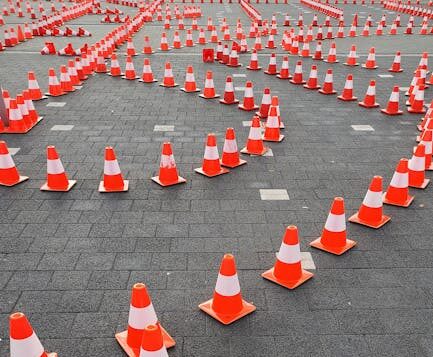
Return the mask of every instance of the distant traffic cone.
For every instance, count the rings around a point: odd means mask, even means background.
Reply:
[[[332,69],[329,68],[327,71],[324,82],[321,89],[319,89],[319,93],[327,95],[337,94],[333,87],[333,73]]]
[[[169,186],[187,182],[184,178],[179,176],[173,154],[171,144],[170,142],[164,142],[163,144],[161,157],[159,171],[159,175],[151,178],[153,181],[164,187]]]
[[[143,64],[143,69],[142,76],[139,80],[140,82],[147,83],[153,83],[158,81],[154,78],[150,63],[150,60],[147,58],[145,58]]]
[[[261,133],[261,129],[260,120],[258,116],[254,116],[252,121],[246,146],[241,151],[241,153],[252,155],[256,155],[261,156],[265,154],[269,149],[264,146]]]
[[[276,55],[275,53],[271,53],[268,68],[263,72],[269,75],[274,75],[278,74],[276,62]]]
[[[220,95],[216,93],[214,85],[213,76],[212,71],[207,71],[206,74],[205,86],[202,94],[198,95],[201,97],[205,99],[211,99],[220,97]]]
[[[209,177],[214,177],[219,175],[228,173],[229,170],[221,167],[220,162],[216,138],[215,134],[211,133],[212,134],[208,134],[207,139],[204,156],[203,162],[201,167],[195,169],[196,172]]]
[[[232,104],[236,104],[240,101],[236,99],[232,80],[232,77],[228,76],[227,75],[225,86],[225,90],[224,95],[222,99],[220,99],[220,103],[228,105]]]
[[[312,58],[314,60],[323,60],[322,51],[322,43],[321,41],[317,41],[315,52]]]
[[[257,50],[255,49],[253,49],[251,55],[250,63],[246,68],[249,70],[259,70],[263,67],[260,67],[258,61]]]
[[[373,47],[369,49],[371,50],[370,51],[366,61],[365,64],[362,64],[362,67],[368,69],[377,69],[378,67],[376,63],[375,56],[375,48]]]
[[[288,56],[284,56],[283,59],[280,71],[279,72],[276,77],[280,79],[290,79],[291,77],[289,69],[289,63]]]
[[[382,190],[382,176],[374,176],[370,184],[368,191],[358,212],[349,218],[350,222],[356,223],[367,226],[373,228],[380,228],[385,224],[391,219],[389,216],[383,215]]]
[[[240,67],[241,65],[239,62],[239,56],[237,50],[234,48],[232,48],[232,49],[229,56],[229,61],[227,64],[227,66],[232,67]]]
[[[321,237],[311,242],[310,246],[320,249],[333,254],[340,255],[357,245],[355,241],[347,239],[346,234],[346,223],[344,203],[344,199],[341,197],[336,197],[333,202],[322,233]]]
[[[134,44],[133,43],[132,38],[128,38],[127,43],[126,57],[127,56],[136,56],[137,54],[135,50]]]
[[[68,180],[65,170],[57,152],[54,146],[47,146],[47,180],[44,184],[39,190],[46,191],[58,191],[67,192],[76,184],[76,180]]]
[[[150,41],[148,36],[145,36],[144,39],[144,45],[142,53],[147,54],[153,54],[154,52],[151,46]]]
[[[426,167],[425,162],[425,148],[424,144],[419,144],[415,149],[411,159],[410,159],[408,164],[409,172],[409,186],[414,188],[425,189],[431,180],[425,178],[425,171]]]
[[[379,105],[376,101],[376,90],[375,88],[376,84],[375,80],[371,80],[365,96],[363,101],[358,103],[361,106],[367,108],[372,108],[379,107]]]
[[[238,105],[238,108],[245,111],[251,111],[255,110],[259,108],[259,106],[255,104],[254,100],[253,85],[251,81],[247,81],[246,83],[244,95],[243,103]]]
[[[50,68],[48,72],[49,80],[49,86],[48,93],[45,94],[49,96],[54,96],[54,97],[63,95],[65,93],[62,89],[55,72],[53,68]]]
[[[169,51],[170,49],[166,35],[166,34],[164,31],[161,35],[160,47],[159,50],[164,51]]]
[[[292,79],[290,79],[290,83],[298,85],[305,84],[306,82],[303,78],[302,65],[302,61],[298,61],[296,65],[294,73],[292,77]]]
[[[255,113],[262,119],[266,119],[268,116],[269,111],[271,104],[271,99],[270,88],[264,88],[262,99],[259,111]]]
[[[221,165],[226,167],[233,168],[246,164],[247,161],[240,159],[234,128],[227,128],[226,133],[221,160]]]
[[[124,192],[128,191],[129,185],[129,180],[124,180],[113,148],[111,147],[105,147],[104,173],[103,181],[100,182],[99,188],[99,192]]]
[[[317,66],[312,64],[309,77],[307,83],[305,84],[304,85],[305,88],[315,90],[320,88],[320,84],[319,86],[318,81]]]
[[[263,273],[262,277],[273,282],[289,289],[294,289],[313,277],[313,274],[307,271],[302,268],[300,246],[299,244],[298,231],[297,227],[292,225],[287,227],[284,235],[282,241],[279,251],[276,256],[276,261],[273,267],[269,270]]]
[[[276,107],[271,105],[269,111],[265,126],[265,132],[264,130],[263,140],[265,141],[280,142],[284,139],[284,135],[280,135],[280,125],[278,117],[277,109]]]
[[[394,86],[391,94],[386,108],[382,109],[381,110],[382,113],[389,115],[400,115],[404,112],[403,111],[399,109],[399,88],[398,86]]]
[[[5,186],[13,186],[29,179],[27,176],[21,176],[18,171],[11,155],[9,152],[6,142],[0,140],[0,185]]]
[[[135,70],[133,62],[132,57],[128,56],[126,60],[125,71],[124,75],[121,77],[128,80],[134,80],[139,78],[141,77],[137,76]]]
[[[409,160],[404,158],[399,161],[397,166],[387,190],[383,196],[383,203],[393,205],[404,207],[408,207],[413,201],[414,197],[409,195],[409,191],[408,187],[409,183],[408,164]]]
[[[357,66],[360,64],[356,62],[358,61],[357,60],[356,47],[357,46],[353,45],[352,46],[346,61],[344,64],[344,65],[351,66]]]
[[[179,85],[175,82],[170,62],[166,62],[165,67],[163,82],[159,85],[165,87],[175,87]]]
[[[327,58],[323,60],[324,62],[331,63],[338,63],[339,61],[336,56],[336,43],[334,42],[332,42],[330,47],[329,50]]]
[[[418,87],[413,100],[411,103],[410,107],[407,109],[409,113],[417,114],[421,114],[426,112],[426,110],[424,107],[424,90],[425,86],[421,83]]]
[[[398,51],[395,56],[392,64],[390,69],[387,71],[392,72],[397,72],[395,73],[403,72],[403,70],[401,67],[401,56],[400,51]]]
[[[352,74],[348,74],[346,80],[344,88],[342,94],[339,96],[337,98],[344,101],[354,101],[358,99],[358,98],[353,95],[353,78]]]
[[[223,324],[227,325],[255,311],[256,307],[242,299],[241,291],[238,278],[234,256],[230,254],[225,254],[222,260],[214,293],[213,298],[199,305],[199,308]]]
[[[117,59],[117,56],[114,52],[111,56],[111,63],[109,75],[114,77],[118,76],[122,76],[123,74],[121,71],[121,69],[119,63]]]

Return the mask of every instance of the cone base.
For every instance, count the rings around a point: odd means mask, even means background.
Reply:
[[[169,88],[173,88],[178,86],[180,85],[176,83],[173,85],[166,85],[163,83],[161,83],[158,85],[164,87]]]
[[[223,99],[222,98],[219,102],[222,104],[228,105],[237,104],[239,103],[239,100],[235,99],[234,101],[230,102],[228,102]]]
[[[402,207],[409,207],[413,200],[414,200],[414,196],[410,196],[409,194],[405,202],[395,202],[391,201],[386,198],[386,191],[383,195],[383,203],[390,205],[392,205]]]
[[[380,106],[379,103],[375,103],[372,105],[365,104],[362,100],[362,102],[359,102],[358,105],[365,108],[376,108]]]
[[[44,94],[46,95],[44,96],[53,97],[59,97],[64,95],[68,93],[66,92],[62,92],[64,93],[53,95],[55,94],[51,94],[48,92]]]
[[[249,152],[247,148],[247,147],[244,148],[239,151],[244,154],[259,156],[261,156],[265,154],[269,149],[268,147],[264,147],[262,151],[260,152]]]
[[[0,182],[0,186],[12,187],[29,179],[29,177],[25,176],[19,176],[19,180],[16,182],[10,184],[8,183],[4,183]]]
[[[139,81],[139,82],[146,83],[154,83],[159,81],[156,79],[155,79],[151,81],[144,81],[144,80],[140,78]]]
[[[344,246],[338,247],[331,247],[323,245],[321,241],[321,237],[319,237],[319,238],[311,242],[310,245],[311,246],[318,249],[337,255],[341,255],[356,245],[356,242],[352,240],[346,239],[346,243]]]
[[[141,78],[138,76],[136,76],[132,78],[127,78],[127,77],[123,75],[121,78],[124,79],[131,80],[135,80]]]
[[[315,86],[311,87],[313,86],[309,86],[306,84],[302,86],[304,87],[304,88],[312,90],[317,90],[321,88],[321,86],[319,85]]]
[[[199,94],[200,97],[204,99],[213,99],[218,98],[221,96],[218,94],[213,95],[215,96],[208,97],[203,94]]]
[[[178,180],[174,182],[169,183],[165,183],[161,182],[159,176],[154,176],[156,177],[152,177],[151,180],[163,187],[166,187],[176,185],[182,183],[186,183],[186,179],[185,179],[182,177],[178,176]]]
[[[48,96],[46,95],[44,95],[40,98],[36,99],[32,99],[32,101],[37,101],[41,100],[48,99]]]
[[[399,115],[403,114],[403,111],[401,110],[396,111],[398,112],[392,112],[388,111],[385,107],[385,109],[381,109],[381,112],[387,115],[392,115],[390,116]]]
[[[344,101],[354,101],[358,99],[357,97],[346,98],[341,95],[336,97],[339,98],[337,99]]]
[[[361,67],[367,69],[376,69],[379,67],[377,65],[372,67],[368,67],[364,64],[362,64]]]
[[[312,57],[313,60],[323,60],[323,57]]]
[[[107,189],[104,187],[104,183],[105,182],[101,181],[99,186],[98,191],[102,193],[111,192],[124,192],[128,191],[129,187],[129,182],[128,180],[124,180],[124,185],[123,189],[119,188],[120,189]]]
[[[252,106],[254,107],[246,108],[243,104],[239,104],[241,105],[238,105],[238,108],[245,111],[251,111],[259,109],[259,106],[257,105]]]
[[[198,88],[195,90],[189,91],[191,90],[187,90],[183,87],[181,88],[180,89],[180,90],[186,93],[194,93],[202,91],[200,90],[202,89]]]
[[[331,64],[335,63],[339,63],[339,60],[331,61],[326,60],[328,59],[324,59],[323,62],[330,63]]]
[[[170,51],[172,48],[173,47],[169,47],[166,49],[158,48],[159,51],[166,52]]]
[[[359,63],[351,64],[347,63],[343,63],[343,65],[345,65],[351,67],[359,66],[360,64]]]
[[[239,63],[235,65],[227,64],[228,67],[235,67],[233,68],[237,67],[241,67],[243,65]]]
[[[333,90],[330,92],[326,92],[322,89],[318,90],[319,93],[326,95],[332,95],[338,93],[334,90]]]
[[[229,173],[229,170],[224,168],[220,168],[222,169],[218,172],[213,174],[209,174],[203,171],[202,167],[194,169],[194,171],[207,177],[215,177],[224,174]]]
[[[395,73],[399,73],[403,72],[403,69],[397,70],[397,71],[390,69],[387,70],[390,72]]]
[[[292,78],[292,76],[290,75],[286,77],[283,77],[279,74],[277,74],[276,77],[282,80],[288,80]]]
[[[280,73],[278,72],[270,72],[266,70],[263,72],[268,75],[276,75]]]
[[[300,82],[296,82],[292,79],[288,81],[291,83],[297,85],[302,85],[306,83],[306,82],[307,81],[303,80]]]
[[[260,67],[253,67],[247,66],[246,69],[254,71],[258,71],[262,69],[262,67],[258,66]]]
[[[263,135],[262,139],[263,141],[272,142],[281,142],[284,138],[285,136],[281,134],[280,134],[278,139],[273,139],[265,138]]]
[[[230,324],[234,322],[251,313],[256,310],[255,306],[249,303],[242,299],[243,306],[242,310],[238,313],[233,315],[224,315],[216,313],[212,308],[213,299],[211,299],[199,305],[199,308],[203,311],[223,324],[226,325]]]
[[[110,74],[112,73],[108,73],[106,74],[112,77],[122,77],[123,78],[124,77],[124,73],[123,72],[121,73],[116,75]]]
[[[76,183],[78,181],[74,180],[68,180],[68,185],[66,188],[58,189],[54,188],[50,188],[46,182],[43,186],[41,186],[40,190],[43,191],[63,192],[67,192],[72,189],[72,188]]]
[[[247,163],[248,162],[242,159],[239,159],[239,162],[235,164],[229,164],[225,163],[221,160],[220,159],[220,164],[223,166],[230,168],[235,168],[243,165]]]
[[[272,268],[263,273],[262,276],[264,278],[289,289],[294,289],[301,285],[310,279],[314,276],[314,274],[308,271],[304,270],[302,270],[302,274],[300,278],[298,280],[292,281],[283,281],[276,278],[274,274],[274,267],[272,267]]]
[[[423,183],[420,185],[413,185],[409,184],[409,187],[413,188],[424,189],[427,187],[430,182],[430,179],[424,179]]]
[[[148,55],[153,54],[156,52],[152,50],[153,51],[148,52],[150,51],[142,51],[142,54]]]
[[[377,229],[381,227],[385,224],[391,220],[392,219],[388,216],[384,215],[382,216],[380,221],[378,222],[369,222],[362,220],[358,217],[358,213],[356,213],[347,220],[350,222],[355,223],[367,226],[368,227]]]
[[[410,107],[406,109],[408,110],[407,111],[410,113],[417,114],[421,114],[426,113],[426,109],[425,111],[424,106],[422,110],[418,110],[414,109]]]

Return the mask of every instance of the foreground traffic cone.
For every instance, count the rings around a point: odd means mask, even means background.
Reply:
[[[400,115],[404,112],[403,111],[399,109],[399,87],[395,85],[391,94],[386,108],[382,109],[381,110],[382,113],[389,115]]]
[[[301,255],[298,234],[298,230],[296,226],[292,225],[286,228],[279,251],[276,256],[276,261],[273,267],[269,270],[263,273],[262,277],[273,282],[289,289],[294,289],[313,277],[313,274],[303,269],[302,270]]]
[[[318,77],[317,71],[317,67],[316,65],[312,65],[307,83],[302,87],[313,90],[320,89],[320,85],[318,84],[318,80],[317,75]]]
[[[328,69],[326,74],[324,82],[321,89],[319,89],[319,93],[323,94],[328,95],[336,94],[336,92],[333,88],[333,73],[332,69]]]
[[[161,328],[158,324],[154,325],[148,325],[144,328],[142,336],[143,336],[139,354],[139,356],[147,356],[164,357],[168,357],[167,349],[165,345],[164,346],[163,336]]]
[[[159,85],[165,87],[175,87],[179,85],[175,82],[170,62],[166,62],[165,67],[163,82]]]
[[[197,87],[195,79],[193,67],[192,66],[188,66],[187,69],[184,86],[181,90],[187,93],[191,93],[198,92],[201,90],[198,88]]]
[[[202,94],[198,95],[201,97],[205,99],[211,99],[220,97],[220,95],[216,93],[214,85],[213,76],[212,71],[207,71],[206,75],[205,86]]]
[[[109,75],[115,77],[122,76],[123,74],[121,71],[121,69],[118,61],[117,56],[114,52],[111,56],[111,63]]]
[[[353,94],[353,78],[352,74],[348,74],[346,78],[346,80],[344,88],[342,94],[339,96],[337,98],[344,101],[352,101],[357,100],[357,96],[356,98]]]
[[[375,80],[371,80],[365,96],[363,101],[359,102],[358,105],[367,108],[372,108],[379,107],[379,105],[376,101],[376,90],[375,88],[376,84]]]
[[[238,108],[245,111],[251,111],[255,110],[259,108],[259,106],[255,104],[254,100],[253,85],[251,81],[247,81],[245,87],[243,103],[238,105]]]
[[[242,298],[236,267],[234,256],[230,254],[225,254],[222,260],[214,293],[213,298],[199,305],[199,308],[223,324],[227,325],[255,311],[256,307],[242,299]]]
[[[143,64],[143,69],[142,76],[139,80],[140,82],[147,83],[153,83],[159,81],[154,78],[150,63],[150,60],[147,58],[145,58]]]
[[[276,55],[275,53],[271,53],[268,68],[263,72],[269,75],[274,75],[278,74],[276,62]]]
[[[260,117],[260,118],[265,119],[268,117],[269,110],[271,105],[271,97],[270,88],[264,88],[264,90],[260,107],[259,111],[255,113]]]
[[[167,348],[174,347],[175,342],[171,336],[161,326],[159,322],[145,284],[141,283],[135,283],[132,288],[130,307],[128,321],[128,327],[125,331],[115,334],[115,337],[121,347],[129,357],[134,357],[141,356],[140,349],[146,337],[145,328],[150,325],[158,325],[161,329],[164,346]]]
[[[219,157],[216,138],[215,134],[211,133],[212,134],[208,134],[207,139],[204,156],[203,162],[201,167],[195,169],[196,172],[209,177],[214,177],[219,175],[228,173],[229,170],[221,167]]]
[[[375,48],[373,47],[371,47],[366,61],[365,64],[362,64],[362,67],[368,69],[377,69],[378,67],[376,63],[375,56]]]
[[[288,80],[290,81],[290,83],[298,85],[304,84],[307,82],[303,80],[302,61],[298,61],[296,65],[294,73],[292,79]]]
[[[136,74],[133,62],[132,57],[128,56],[126,60],[125,71],[124,75],[121,77],[128,80],[132,80],[139,79],[140,77],[136,75]]]
[[[170,142],[163,143],[161,158],[159,170],[159,175],[151,178],[155,182],[164,187],[178,184],[187,182],[184,178],[179,176],[173,154],[171,144]]]
[[[239,103],[239,100],[236,99],[232,80],[232,77],[228,76],[227,76],[226,80],[225,89],[224,95],[222,99],[220,99],[220,103],[228,105],[235,104]]]
[[[370,227],[376,229],[381,227],[385,224],[391,219],[389,216],[383,215],[382,190],[382,176],[374,176],[370,184],[369,188],[361,206],[360,207],[358,212],[349,218],[350,222],[356,223]]]
[[[56,150],[54,146],[47,146],[47,180],[40,190],[45,191],[56,191],[67,192],[76,184],[76,180],[68,180],[67,176],[62,163]]]
[[[383,203],[393,205],[404,207],[408,207],[413,201],[414,197],[409,195],[409,188],[408,190],[409,180],[408,165],[409,159],[404,158],[399,161],[387,190],[383,196]]]
[[[13,186],[27,180],[29,178],[26,176],[21,176],[18,171],[16,167],[12,157],[5,142],[0,140],[0,185],[5,186]]]
[[[233,128],[227,128],[226,133],[221,161],[221,165],[226,167],[233,168],[246,164],[246,161],[241,159],[238,151],[237,140],[236,142],[235,132]]]
[[[356,47],[355,45],[352,45],[351,49],[344,65],[351,66],[357,66],[360,64],[356,62],[358,61],[357,60]]]
[[[265,126],[265,131],[263,136],[263,140],[265,141],[280,142],[284,139],[284,135],[280,135],[280,125],[278,117],[277,107],[271,105],[269,111],[269,112]]]
[[[129,180],[124,180],[113,148],[111,147],[106,147],[105,150],[104,173],[103,181],[100,182],[99,188],[99,192],[124,192],[128,191],[129,185]]]
[[[246,68],[249,70],[259,70],[263,68],[261,66],[260,68],[258,61],[257,50],[255,49],[253,49],[251,55],[250,63]]]
[[[333,254],[340,255],[344,253],[356,245],[356,242],[346,238],[346,222],[344,204],[344,199],[341,197],[335,197],[321,235],[322,236],[310,243],[309,245]]]
[[[261,131],[260,120],[258,116],[254,116],[252,121],[246,146],[241,151],[241,153],[252,155],[256,155],[261,156],[265,154],[268,150],[268,148],[264,146],[262,138]]]
[[[425,156],[425,147],[423,144],[419,144],[415,149],[411,159],[410,159],[408,164],[409,172],[409,186],[414,188],[425,189],[429,183],[431,179],[426,179],[425,176],[426,163]]]
[[[40,88],[33,71],[29,71],[28,74],[28,88],[30,95],[31,99],[34,101],[40,100],[48,98],[48,97],[43,95]]]
[[[49,80],[48,92],[45,94],[49,96],[55,96],[53,97],[64,95],[65,93],[62,89],[62,88],[59,81],[53,68],[50,68],[48,72]]]
[[[57,353],[47,353],[44,348],[25,315],[19,311],[10,315],[9,320],[10,344],[10,357],[57,357]]]
[[[396,73],[403,72],[403,70],[401,67],[401,56],[400,51],[398,51],[395,56],[393,62],[391,66],[392,67],[387,70],[390,72],[394,72]]]

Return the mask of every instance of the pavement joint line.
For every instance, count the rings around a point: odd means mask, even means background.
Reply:
[[[64,107],[66,104],[66,102],[49,102],[51,103],[47,103],[46,107]]]
[[[174,125],[155,125],[153,131],[156,132],[173,132],[174,130]]]
[[[9,147],[8,150],[9,152],[12,156],[16,154],[20,151],[20,148],[15,148]]]
[[[373,127],[369,125],[352,125],[350,126],[354,129],[352,130],[359,131],[375,131]]]
[[[74,125],[55,125],[49,130],[54,131],[69,131],[73,129]]]
[[[288,200],[290,199],[286,189],[259,189],[261,200]]]

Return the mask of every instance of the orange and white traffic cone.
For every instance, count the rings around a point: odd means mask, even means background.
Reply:
[[[170,142],[164,142],[163,144],[161,157],[159,171],[159,175],[151,178],[153,181],[164,187],[178,184],[187,182],[184,178],[179,176],[173,154],[171,144]]]
[[[114,52],[111,56],[111,63],[109,75],[115,77],[124,75],[123,74],[121,70],[120,65],[118,61],[117,56]]]
[[[381,110],[382,113],[389,115],[400,115],[404,112],[403,111],[399,109],[399,88],[398,86],[394,86],[391,94],[386,108],[382,109]]]
[[[129,185],[129,180],[124,180],[113,148],[111,147],[106,147],[105,150],[104,171],[104,175],[103,179],[100,183],[98,191],[101,192],[124,192],[128,191]]]
[[[67,192],[76,184],[76,180],[68,180],[65,170],[57,152],[55,146],[47,146],[47,180],[44,184],[40,189],[42,191],[56,191]]]
[[[181,88],[181,90],[187,93],[201,92],[199,91],[202,89],[197,88],[197,87],[194,74],[193,66],[188,66],[187,69],[185,80],[184,87]]]
[[[144,45],[142,53],[149,55],[149,54],[153,54],[154,52],[151,46],[150,41],[148,36],[145,36],[144,39]]]
[[[264,90],[261,103],[260,108],[258,112],[256,112],[256,115],[263,119],[266,119],[268,116],[269,111],[271,104],[271,99],[272,101],[271,95],[270,88],[264,88]]]
[[[144,59],[142,76],[139,80],[140,82],[147,83],[153,83],[158,81],[154,78],[150,63],[150,60],[147,58]]]
[[[161,35],[160,47],[159,50],[162,51],[169,51],[170,49],[166,35],[166,34],[164,31]]]
[[[410,159],[408,164],[409,172],[409,186],[414,188],[425,189],[431,180],[426,178],[425,177],[426,162],[425,157],[425,145],[420,143],[415,149],[411,159]]]
[[[235,132],[233,128],[227,128],[226,133],[221,160],[221,165],[226,167],[233,168],[243,165],[247,163],[246,161],[241,159],[238,151],[237,140],[236,142]]]
[[[246,145],[241,151],[241,153],[252,155],[262,156],[269,150],[268,147],[264,146],[262,138],[260,120],[259,116],[254,116],[252,120],[251,126],[249,132],[249,134]]]
[[[363,101],[359,102],[358,104],[363,107],[368,108],[372,108],[379,107],[379,105],[376,101],[376,90],[375,88],[376,84],[375,80],[371,80],[365,96]]]
[[[362,65],[363,68],[370,69],[377,69],[378,67],[376,63],[375,56],[375,48],[373,47],[371,47],[366,62],[363,64]]]
[[[195,45],[193,41],[192,33],[190,29],[188,30],[187,31],[185,46],[188,47],[194,47]]]
[[[320,88],[320,84],[319,86],[318,81],[317,75],[318,77],[317,70],[317,66],[312,64],[309,77],[307,82],[304,86],[304,88],[315,90]]]
[[[60,68],[60,83],[61,87],[64,92],[74,92],[75,90],[75,88],[73,86],[66,66],[62,65]]]
[[[206,75],[205,86],[202,94],[198,95],[201,97],[205,99],[211,99],[220,97],[220,95],[216,93],[214,85],[213,76],[212,71],[207,71]]]
[[[48,72],[49,80],[48,91],[46,94],[47,96],[51,96],[55,97],[60,96],[65,94],[65,92],[63,91],[59,81],[53,68],[50,68]]]
[[[132,288],[127,330],[115,334],[115,337],[118,343],[129,357],[136,357],[140,355],[140,351],[142,344],[146,338],[145,330],[148,325],[156,325],[161,328],[163,345],[167,348],[173,347],[176,343],[173,339],[160,324],[145,284],[141,283],[135,283]]]
[[[124,55],[128,56],[133,57],[131,56],[136,56],[137,54],[133,43],[132,38],[128,38],[127,43],[127,47],[126,54]]]
[[[300,247],[297,226],[291,225],[286,228],[279,251],[276,255],[276,262],[272,268],[262,274],[262,277],[273,282],[289,289],[294,289],[307,281],[313,277],[313,273],[307,271],[302,268]]]
[[[305,84],[306,82],[307,81],[303,80],[302,61],[298,61],[296,65],[294,73],[292,77],[293,78],[289,80],[290,82],[290,83],[298,85]]]
[[[417,114],[421,114],[426,112],[426,110],[424,107],[424,91],[425,87],[423,84],[419,84],[413,100],[407,110],[408,110],[409,113]]]
[[[27,106],[24,100],[24,98],[22,94],[17,94],[16,99],[17,105],[25,124],[25,125],[28,131],[29,130],[32,128],[33,124],[31,119],[29,113]]]
[[[344,65],[351,66],[357,66],[360,64],[356,62],[358,61],[357,60],[356,47],[355,45],[352,45],[351,49]]]
[[[141,78],[140,77],[136,75],[136,74],[133,62],[132,57],[128,56],[126,60],[125,72],[122,78],[129,80],[133,80]]]
[[[25,133],[29,131],[31,127],[27,123],[23,115],[16,99],[10,99],[9,106],[9,126],[5,128],[4,133]]]
[[[166,62],[165,67],[163,82],[159,85],[165,87],[174,87],[178,86],[178,85],[175,81],[172,70],[171,64],[170,62]]]
[[[414,197],[409,195],[409,187],[408,189],[409,181],[408,165],[409,159],[404,158],[399,161],[387,190],[383,196],[383,203],[396,206],[407,207],[412,203]]]
[[[232,77],[228,76],[227,75],[225,86],[225,90],[224,95],[222,99],[220,99],[220,103],[228,105],[235,104],[239,103],[239,100],[235,98],[235,94],[233,84]]]
[[[301,57],[306,58],[311,57],[310,51],[309,42],[304,42],[303,45],[301,52],[299,55]]]
[[[394,72],[396,73],[403,72],[403,70],[401,67],[401,55],[400,51],[398,51],[395,56],[393,62],[391,66],[392,67],[387,70],[390,72]]]
[[[207,43],[207,42],[204,30],[202,29],[204,28],[200,28],[199,33],[199,37],[197,42],[195,43],[202,45],[208,44]]]
[[[253,49],[251,55],[250,63],[246,68],[249,70],[259,70],[263,68],[261,66],[260,68],[258,61],[257,50],[255,49]]]
[[[280,142],[284,139],[284,135],[280,135],[280,124],[278,116],[277,107],[271,105],[269,111],[266,122],[265,127],[263,138],[264,141],[279,142]]]
[[[200,309],[223,324],[227,325],[251,313],[256,310],[255,306],[243,300],[239,283],[234,256],[230,254],[225,254],[222,260],[213,296],[213,298],[199,305]]]
[[[381,227],[385,224],[390,221],[390,217],[383,214],[382,189],[382,176],[374,176],[371,182],[362,204],[359,209],[358,212],[349,218],[349,222],[356,223],[363,225],[376,229]]]
[[[322,43],[321,41],[317,41],[315,52],[312,58],[314,60],[323,60],[322,51]]]
[[[57,353],[50,353],[46,352],[42,344],[34,331],[27,318],[22,312],[17,312],[10,315],[9,320],[10,344],[10,357],[17,357],[31,356],[40,357],[57,357]]]
[[[38,114],[30,97],[29,91],[24,89],[23,94],[23,98],[27,108],[31,122],[31,126],[35,125],[43,119],[43,117],[38,115]]]
[[[328,69],[326,74],[324,82],[321,89],[319,89],[319,93],[327,95],[337,94],[333,87],[333,73],[332,69]]]
[[[321,236],[317,239],[311,242],[310,246],[320,249],[333,254],[340,255],[357,245],[355,241],[347,239],[346,232],[346,223],[344,203],[344,199],[341,197],[336,197],[333,202]]]
[[[207,135],[207,139],[204,156],[201,167],[195,169],[196,172],[209,177],[214,177],[219,175],[228,173],[229,170],[221,167],[217,145],[216,135],[212,133]]]
[[[352,74],[348,74],[346,78],[345,85],[341,95],[337,97],[339,99],[345,101],[354,101],[358,99],[358,98],[353,95],[353,78]]]
[[[167,349],[164,344],[162,330],[161,332],[161,328],[158,324],[154,325],[148,325],[144,328],[142,336],[143,336],[139,354],[135,354],[132,356],[145,356],[164,357],[168,357]]]
[[[336,50],[336,43],[334,42],[332,42],[330,47],[329,50],[327,58],[323,60],[324,62],[331,63],[338,63],[339,61],[338,59],[337,61]]]
[[[270,57],[268,68],[263,72],[269,75],[274,75],[278,74],[276,62],[276,54],[274,53],[272,53]]]
[[[78,73],[75,66],[75,61],[73,60],[69,60],[68,63],[68,72],[71,82],[72,85],[75,86],[81,86],[82,84],[81,80],[79,78]]]
[[[276,48],[274,40],[274,35],[270,34],[268,38],[268,41],[265,47],[270,49],[274,49]]]
[[[28,88],[30,95],[31,99],[34,101],[45,99],[49,98],[48,97],[42,94],[41,90],[38,83],[34,73],[33,71],[29,71],[28,74]]]
[[[276,77],[280,79],[290,79],[291,77],[289,69],[289,63],[288,56],[284,56],[283,59],[280,71],[279,72]]]
[[[173,46],[171,46],[175,49],[179,49],[183,48],[178,31],[175,31],[174,33],[173,42]]]
[[[96,67],[95,72],[98,73],[107,73],[108,71],[105,61],[104,56],[102,51],[98,51],[97,57],[96,60]]]
[[[251,81],[247,81],[246,83],[244,95],[243,103],[238,105],[238,108],[245,111],[251,111],[255,110],[259,108],[259,106],[255,104],[254,100],[253,85]]]
[[[11,155],[9,152],[6,142],[0,140],[0,185],[10,187],[18,184],[27,180],[28,180],[28,176],[21,176],[18,171]]]

